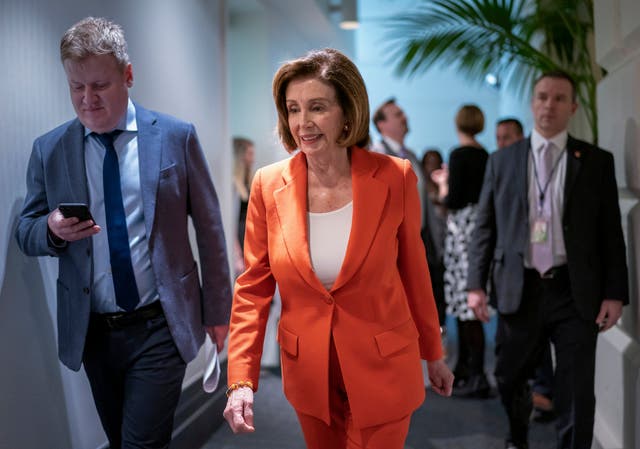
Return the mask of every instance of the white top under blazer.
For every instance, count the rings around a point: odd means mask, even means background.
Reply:
[[[310,258],[314,272],[325,288],[329,290],[334,283],[340,271],[345,255],[352,225],[353,201],[334,211],[320,213],[308,212],[309,242]]]

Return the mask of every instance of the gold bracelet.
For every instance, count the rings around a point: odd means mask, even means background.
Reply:
[[[232,383],[228,388],[225,393],[227,397],[229,397],[233,391],[238,389],[242,387],[248,387],[252,389],[253,390],[254,389],[253,384],[251,381],[239,381],[241,382]]]

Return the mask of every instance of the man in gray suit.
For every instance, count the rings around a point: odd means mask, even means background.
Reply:
[[[397,104],[395,98],[390,98],[377,108],[372,117],[372,122],[381,136],[380,140],[371,145],[371,150],[376,152],[409,160],[418,179],[417,185],[422,211],[422,223],[421,232],[428,259],[440,321],[441,332],[445,332],[444,321],[446,304],[444,304],[444,294],[441,290],[442,284],[443,269],[438,261],[442,259],[438,254],[440,246],[437,242],[442,226],[426,191],[427,182],[422,164],[413,151],[405,147],[404,140],[409,131],[408,119],[404,111]]]
[[[559,449],[590,449],[592,442],[595,406],[594,387],[595,358],[597,335],[616,324],[628,299],[628,278],[613,158],[611,153],[569,135],[566,128],[577,107],[575,81],[564,72],[544,73],[534,84],[532,105],[535,126],[531,136],[491,155],[488,161],[478,207],[476,227],[469,249],[468,303],[480,320],[488,321],[487,297],[484,291],[492,262],[492,277],[499,315],[496,339],[496,378],[502,401],[509,419],[510,431],[506,444],[509,449],[528,448],[528,424],[532,405],[527,383],[548,340],[553,342],[556,355],[554,402]]]
[[[230,278],[218,200],[193,125],[146,109],[130,100],[127,92],[134,80],[122,28],[109,20],[89,17],[77,23],[64,34],[61,43],[61,56],[77,118],[63,124],[35,140],[27,174],[27,195],[16,233],[19,246],[27,255],[58,257],[57,303],[59,359],[74,371],[84,364],[94,399],[111,448],[168,448],[186,364],[195,357],[207,334],[221,351],[227,334],[231,299]],[[202,286],[188,235],[188,215],[195,228],[200,259]],[[92,218],[79,218],[73,208],[63,216],[61,203],[88,203]]]

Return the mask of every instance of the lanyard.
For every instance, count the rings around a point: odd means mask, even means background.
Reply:
[[[564,154],[564,148],[556,159],[554,163],[544,186],[544,187],[541,186],[537,170],[537,166],[535,158],[531,149],[530,149],[533,165],[534,171],[534,175],[539,195],[539,211],[541,211],[543,207],[547,190],[552,179],[555,171],[558,166],[561,159]]]

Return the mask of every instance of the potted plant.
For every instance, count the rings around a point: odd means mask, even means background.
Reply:
[[[593,41],[593,0],[423,0],[415,12],[397,15],[387,20],[391,60],[396,63],[396,70],[400,75],[411,76],[424,72],[434,64],[455,67],[470,80],[483,80],[488,73],[497,74],[506,86],[521,92],[529,92],[533,80],[542,72],[561,69],[576,79],[578,100],[582,106],[595,144],[598,138],[597,119],[596,87],[605,72],[594,60]]]

